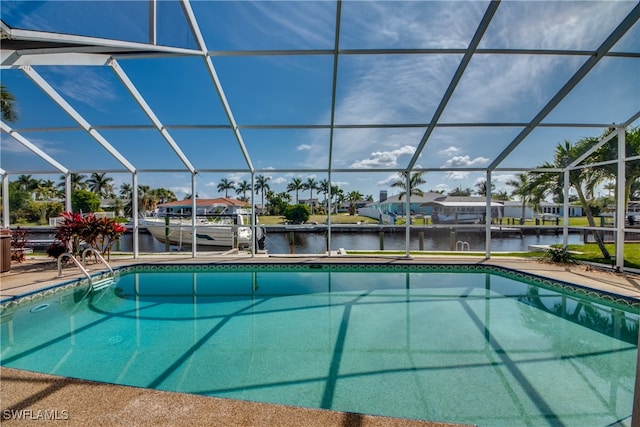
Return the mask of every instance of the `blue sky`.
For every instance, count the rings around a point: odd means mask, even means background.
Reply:
[[[304,129],[304,125],[329,125],[331,118],[336,2],[213,2],[195,1],[191,4],[209,51],[313,50],[327,52],[308,55],[213,55],[213,63],[257,174],[269,176],[271,189],[282,192],[293,178],[324,180],[329,163],[329,146],[333,144],[331,167],[345,171],[332,173],[331,180],[346,192],[357,191],[377,198],[380,191],[398,192],[389,185],[411,159],[462,58],[461,51],[412,54],[351,54],[339,56],[335,104],[335,125],[361,125],[361,128],[335,128],[332,142],[328,128]],[[441,127],[435,128],[415,165],[429,169],[423,190],[473,187],[485,174],[463,169],[487,167],[522,130],[522,126],[477,126],[486,123],[528,124],[589,57],[585,55],[559,56],[485,53],[474,55],[440,118]],[[168,58],[115,58],[198,172],[197,192],[200,197],[218,197],[216,186],[222,177],[236,182],[250,179],[246,162],[215,89],[201,56],[185,56]],[[109,66],[38,65],[32,68],[139,170],[139,184],[172,189],[179,197],[191,192],[191,179],[184,166]],[[392,1],[380,2],[344,1],[341,12],[339,49],[466,49],[489,4],[484,1]],[[632,1],[502,1],[478,48],[483,49],[542,49],[595,50],[638,2]],[[69,169],[82,172],[107,171],[117,185],[132,180],[123,167],[19,69],[1,69],[2,83],[16,96],[20,120],[10,125]],[[1,18],[12,27],[118,39],[143,43],[148,42],[148,2],[1,2]],[[543,124],[607,124],[627,120],[640,110],[640,59],[613,56],[604,58],[544,120]],[[499,168],[529,168],[551,160],[557,143],[602,134],[602,127],[543,127],[533,131],[504,161]],[[196,50],[197,46],[179,3],[164,1],[158,5],[158,43]],[[0,167],[10,173],[53,172],[34,177],[57,180],[61,174],[3,132],[0,147]],[[640,25],[638,21],[611,51],[640,54]],[[510,190],[504,184],[515,173],[499,170],[492,175],[497,190]],[[263,129],[270,125],[299,125],[292,129]]]

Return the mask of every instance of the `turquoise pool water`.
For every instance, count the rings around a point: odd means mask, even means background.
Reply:
[[[273,266],[263,269],[247,266],[162,268],[147,266],[123,269],[114,287],[84,296],[86,286],[77,286],[2,309],[1,350],[3,366],[100,381],[213,396],[430,420],[474,423],[483,426],[587,426],[630,425],[638,335],[638,304],[621,299],[596,297],[592,292],[572,292],[569,287],[495,268],[462,267],[436,268],[409,266],[382,267],[361,265],[343,266]]]

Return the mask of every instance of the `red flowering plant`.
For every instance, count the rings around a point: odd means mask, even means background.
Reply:
[[[11,250],[11,260],[20,263],[24,262],[26,258],[25,257],[24,250],[28,241],[26,237],[28,231],[21,229],[19,226],[16,230],[11,233],[11,244],[10,242]]]
[[[109,254],[113,245],[121,236],[126,231],[125,227],[108,218],[97,218],[92,214],[82,215],[78,213],[67,212],[62,214],[63,220],[57,227],[57,231],[55,235],[56,242],[47,249],[47,254],[55,259],[67,251],[76,256],[80,255],[85,246],[90,246],[98,250],[103,254]]]
[[[94,243],[94,247],[99,248],[102,254],[107,254],[108,259],[110,259],[110,252],[115,242],[119,240],[122,234],[126,232],[126,227],[108,218],[99,218],[94,223],[96,234],[96,239]]]

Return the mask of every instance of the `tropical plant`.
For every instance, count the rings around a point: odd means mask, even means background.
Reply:
[[[38,182],[36,179],[32,178],[32,176],[30,175],[20,175],[16,181],[21,188],[22,190],[31,192],[35,190],[37,188]]]
[[[306,182],[303,185],[304,190],[309,190],[310,194],[309,203],[311,211],[311,214],[313,214],[313,191],[318,189],[318,184],[316,180],[312,177],[308,177]]]
[[[138,185],[138,198],[139,208],[144,212],[153,211],[156,207],[157,203],[157,199],[155,195],[149,186],[145,185]]]
[[[333,203],[335,207],[335,211],[337,214],[338,209],[346,199],[344,192],[345,191],[338,186],[332,186],[331,189],[331,194],[334,201]]]
[[[82,215],[78,213],[66,212],[62,214],[63,219],[56,228],[55,241],[47,250],[47,254],[55,259],[67,251],[75,256],[79,256],[84,245],[88,245],[109,256],[112,246],[121,236],[126,231],[126,227],[109,218],[97,218],[92,214]]]
[[[252,191],[251,183],[245,180],[244,180],[236,185],[236,193],[237,195],[242,194],[241,200],[248,202],[249,200],[247,197],[246,193]]]
[[[133,188],[131,184],[127,183],[120,184],[120,190],[119,194],[121,199],[125,202],[124,207],[124,215],[130,218],[133,214]]]
[[[470,196],[472,192],[473,191],[469,188],[463,189],[459,186],[448,192],[449,197],[450,196]]]
[[[102,198],[106,198],[110,196],[113,192],[113,178],[107,176],[106,173],[92,173],[90,177],[86,182],[87,188],[91,191],[97,195]]]
[[[320,181],[318,185],[318,191],[323,194],[324,194],[324,199],[323,204],[325,208],[327,213],[329,213],[330,209],[329,202],[329,194],[331,193],[332,187],[328,179],[325,178]],[[333,196],[333,194],[330,195]]]
[[[640,162],[636,161],[628,161],[625,165],[625,180],[624,205],[626,206],[631,196],[633,187],[640,179]],[[628,128],[625,133],[625,157],[630,158],[640,156],[640,127]],[[598,149],[590,160],[595,163],[600,162],[604,162],[618,157],[618,150],[617,137],[614,137],[611,141]],[[598,170],[603,172],[609,179],[617,180],[617,163],[608,163],[599,167]],[[617,186],[610,183],[602,188],[616,192]],[[607,131],[604,136],[606,136],[611,131]],[[588,189],[593,191],[593,186]],[[596,185],[599,182],[595,181]]]
[[[419,187],[427,182],[423,177],[424,172],[419,171],[411,174],[409,181],[409,185],[410,191],[409,196],[423,196],[424,193]],[[401,188],[401,191],[398,196],[398,200],[402,200],[402,197],[407,194],[407,177],[410,171],[402,171],[398,173],[398,179],[391,184],[391,187]]]
[[[25,261],[25,257],[24,250],[28,241],[26,237],[27,235],[27,231],[19,227],[11,233],[11,261],[14,261],[20,263]]]
[[[521,217],[521,221],[525,220],[526,206],[531,203],[532,203],[534,199],[537,200],[534,196],[532,185],[531,175],[524,173],[519,173],[515,175],[515,179],[508,180],[505,184],[513,188],[512,195],[518,197],[522,203]],[[535,204],[539,204],[538,200]]]
[[[178,200],[174,192],[170,190],[163,188],[156,189],[150,190],[150,192],[158,203],[165,203],[174,201]]]
[[[308,206],[303,204],[298,204],[294,205],[289,205],[286,209],[284,213],[285,218],[289,221],[295,224],[301,224],[305,222],[309,219],[310,215],[310,210]]]
[[[75,173],[70,173],[70,183],[72,192],[81,189],[86,189],[86,176],[81,174]],[[57,187],[65,191],[66,185],[66,176],[61,174],[60,178],[60,182]]]
[[[59,195],[59,193],[53,180],[39,180],[35,189],[36,198],[40,200],[46,199],[50,199],[54,198]]]
[[[266,212],[264,201],[264,193],[270,189],[268,182],[271,178],[260,175],[256,176],[254,190],[256,193],[261,195],[261,208],[263,212]]]
[[[100,198],[94,193],[88,190],[80,189],[72,193],[71,198],[72,210],[75,212],[97,212],[100,208]]]
[[[271,215],[283,215],[289,205],[291,198],[290,194],[284,192],[276,193],[272,191],[267,191],[267,198],[269,207],[268,212]]]
[[[475,184],[476,189],[475,193],[480,196],[485,196],[485,198],[488,192],[487,183],[488,182],[484,179],[481,180]],[[491,187],[491,192],[493,192],[495,188],[495,186],[492,182]]]
[[[590,203],[587,196],[587,190],[594,188],[596,184],[604,179],[603,169],[599,168],[582,168],[569,170],[569,186],[575,190],[590,227],[596,227]],[[569,141],[565,141],[556,147],[553,164],[547,162],[537,169],[549,168],[564,169],[585,153],[599,141],[595,138],[585,138],[573,144]],[[547,194],[554,194],[558,197],[563,194],[564,182],[563,173],[532,172],[531,186],[538,192],[540,200]],[[600,233],[593,233],[595,240],[604,258],[609,260],[611,256],[604,244]],[[586,163],[593,163],[593,158],[586,159]]]
[[[566,247],[557,247],[553,246],[545,250],[543,258],[549,261],[554,263],[569,264],[577,264],[577,261],[573,257]]]
[[[0,108],[2,115],[3,120],[7,122],[12,122],[18,120],[18,115],[14,96],[4,85],[0,85]]]
[[[349,208],[349,215],[353,216],[356,212],[355,205],[356,207],[357,202],[362,200],[363,198],[362,194],[358,191],[352,191],[347,194],[347,199],[350,203]]]
[[[216,189],[220,192],[225,192],[225,198],[228,198],[228,191],[231,190],[235,190],[235,183],[232,181],[230,181],[226,178],[222,178],[218,184]]]
[[[294,192],[295,190],[295,203],[298,204],[299,200],[299,191],[304,189],[304,185],[301,179],[296,177],[294,177],[288,185],[286,191],[289,192]]]

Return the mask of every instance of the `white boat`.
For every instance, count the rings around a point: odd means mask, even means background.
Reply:
[[[475,224],[484,222],[486,215],[486,200],[472,197],[447,197],[440,200],[424,203],[420,206],[428,206],[432,207],[431,219],[433,224]],[[502,217],[502,212],[503,204],[492,200],[491,205],[491,219],[498,219]]]
[[[250,247],[252,243],[252,228],[248,226],[251,222],[251,211],[247,206],[234,199],[207,199],[205,200],[197,200],[196,210],[195,239],[193,233],[191,213],[192,201],[186,200],[158,205],[158,211],[152,216],[143,218],[140,224],[141,227],[145,227],[154,238],[163,243],[168,240],[171,245],[192,245],[194,241],[197,245],[232,248],[236,247],[243,248]],[[260,227],[256,227],[259,246],[264,240],[264,230]]]

